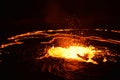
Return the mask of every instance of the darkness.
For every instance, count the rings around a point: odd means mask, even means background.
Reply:
[[[31,31],[43,29],[65,28],[79,28],[87,26],[88,27],[95,28],[99,26],[102,26],[102,28],[111,28],[120,29],[120,8],[119,1],[115,0],[110,0],[112,1],[106,0],[65,0],[6,0],[2,2],[1,1],[1,6],[0,31],[1,40],[9,36],[26,32]]]
[[[119,2],[115,0],[110,0],[112,1],[106,0],[87,0],[33,0],[12,0],[8,1],[4,1],[2,4],[2,9],[1,22],[4,24],[2,25],[10,23],[16,24],[14,23],[18,22],[20,24],[25,24],[27,21],[27,24],[30,24],[32,22],[33,24],[37,23],[41,24],[39,23],[45,22],[44,20],[46,16],[45,13],[46,12],[48,14],[52,13],[52,11],[50,7],[50,5],[53,5],[53,7],[59,7],[62,9],[58,11],[62,12],[61,13],[62,15],[62,13],[66,16],[74,16],[79,17],[79,19],[83,22],[81,23],[88,24],[111,24],[119,24],[120,18],[120,10],[119,12],[120,7]],[[59,6],[56,6],[57,4]],[[93,21],[88,21],[91,20]],[[55,3],[56,5],[54,5]]]

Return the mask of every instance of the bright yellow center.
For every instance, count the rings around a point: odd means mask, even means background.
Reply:
[[[49,56],[58,58],[69,59],[70,61],[70,59],[79,61],[84,62],[91,62],[95,64],[96,64],[98,63],[92,60],[92,59],[98,51],[99,52],[101,51],[99,50],[95,50],[95,48],[94,47],[90,47],[76,46],[71,46],[67,48],[57,47],[53,47],[48,50],[48,54]]]

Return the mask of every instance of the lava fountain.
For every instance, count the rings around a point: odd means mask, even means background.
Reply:
[[[115,53],[111,50],[109,49],[113,46],[110,45],[113,44],[117,46],[115,47],[119,46],[120,42],[119,40],[109,39],[102,37],[101,37],[98,35],[86,34],[88,33],[85,33],[90,31],[87,29],[82,30],[70,29],[60,29],[56,30],[49,30],[35,31],[22,34],[13,36],[9,38],[8,39],[8,43],[4,44],[2,44],[0,48],[4,50],[2,51],[9,51],[9,54],[13,52],[10,51],[16,51],[17,55],[23,55],[21,56],[28,55],[27,57],[24,57],[26,61],[29,55],[32,54],[32,58],[35,66],[39,66],[40,69],[37,69],[44,73],[45,72],[61,77],[64,79],[69,80],[73,79],[75,80],[77,78],[74,76],[81,74],[86,74],[90,71],[86,72],[88,68],[91,69],[91,67],[99,65],[105,63],[113,62],[113,63],[117,62],[117,64],[120,60],[119,61],[120,56],[119,53]],[[28,50],[30,50],[33,48],[35,48],[36,48],[34,52],[32,51],[27,51],[29,52],[23,51],[26,47],[23,46],[30,45],[31,43],[32,48]],[[14,45],[20,45],[25,48],[15,48],[15,50],[11,47],[9,47]],[[92,31],[96,34],[97,34],[96,31],[99,32],[98,29],[96,29]],[[1,54],[5,53],[7,52],[1,52]],[[111,30],[111,33],[113,33],[113,30]],[[80,76],[79,79],[82,79]],[[35,40],[35,41],[33,40],[34,38]],[[110,46],[105,46],[108,45]],[[38,56],[33,56],[36,55]],[[37,49],[36,47],[37,45]]]
[[[61,58],[69,60],[74,60],[82,62],[93,62],[91,63],[96,64],[98,63],[91,59],[96,55],[94,54],[96,54],[102,51],[98,50],[94,50],[96,49],[94,47],[90,47],[76,46],[71,46],[67,48],[57,47],[53,47],[48,50],[48,56],[59,58]]]

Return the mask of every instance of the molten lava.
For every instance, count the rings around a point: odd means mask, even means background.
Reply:
[[[97,62],[91,59],[96,55],[94,54],[96,54],[102,51],[99,50],[95,50],[95,48],[90,46],[91,47],[77,46],[71,46],[66,48],[58,47],[53,47],[48,50],[48,55],[52,57],[60,58],[68,60],[76,60],[82,62],[92,62],[93,64],[97,64]]]

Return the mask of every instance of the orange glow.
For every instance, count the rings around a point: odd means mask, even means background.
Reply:
[[[107,43],[118,44],[116,45],[120,44],[120,40],[112,39],[107,39],[102,37],[91,35],[93,36],[85,36],[75,35],[77,32],[74,32],[79,30],[75,29],[60,29],[54,30],[50,29],[52,30],[47,30],[37,31],[29,32],[22,34],[13,36],[8,38],[8,43],[4,44],[1,45],[0,48],[3,48],[14,45],[23,44],[24,42],[24,40],[34,38],[50,38],[50,40],[48,41],[41,41],[39,42],[43,45],[46,45],[45,51],[44,54],[45,52],[44,56],[39,56],[35,59],[40,59],[52,57],[54,58],[63,59],[66,61],[64,62],[72,62],[70,63],[79,62],[89,62],[95,64],[99,64],[99,62],[105,62],[110,61],[117,62],[116,57],[120,57],[120,55],[119,54],[111,53],[112,52],[108,50],[110,49],[104,46],[97,46],[97,45],[93,47],[94,46],[89,46],[89,41],[96,41],[105,43],[105,42]],[[108,31],[110,30],[104,29],[95,29],[95,31]],[[46,46],[50,44],[50,45],[59,46],[61,47],[54,47],[48,48],[51,46]],[[120,31],[115,30],[111,30],[111,32],[119,33]],[[85,33],[81,31],[80,31],[77,33],[81,33],[85,35]],[[85,29],[83,30],[87,31],[90,29]],[[71,33],[66,33],[69,32]],[[109,56],[111,57],[108,57]]]
[[[53,47],[48,50],[48,55],[52,57],[61,58],[69,60],[76,60],[82,62],[90,62],[94,64],[97,64],[97,62],[91,59],[95,56],[95,54],[102,51],[98,50],[94,50],[96,49],[94,47],[90,47],[78,46],[71,46],[67,48],[57,47]]]

